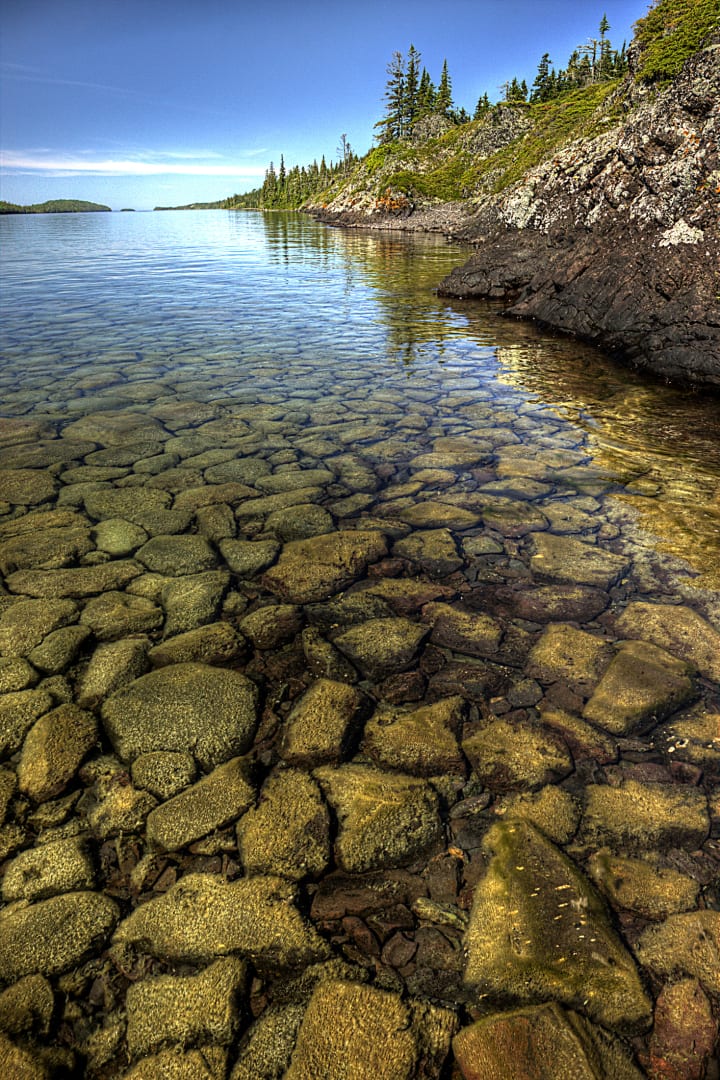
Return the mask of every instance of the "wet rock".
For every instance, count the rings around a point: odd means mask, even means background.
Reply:
[[[8,658],[0,658],[0,695],[25,690],[35,685],[39,677],[38,672],[25,660],[21,658],[10,657]]]
[[[411,615],[419,611],[427,604],[435,600],[453,600],[456,595],[456,590],[448,586],[404,578],[386,578],[369,583],[364,592],[387,602],[392,610],[387,612],[403,616]]]
[[[334,528],[334,523],[332,515],[322,507],[309,503],[301,504],[277,510],[268,515],[265,524],[266,530],[272,533],[285,543],[292,541],[307,539],[332,532]]]
[[[136,634],[143,634],[158,628],[163,622],[163,611],[146,598],[112,590],[109,591],[87,602],[80,616],[80,622],[91,629],[98,641],[110,641]]]
[[[304,773],[295,769],[280,769],[271,773],[263,786],[257,808],[248,810],[239,822],[237,832],[239,853],[246,875],[267,874],[299,880],[305,877],[318,878],[328,866],[330,853],[329,838],[329,814],[316,783]]]
[[[149,538],[148,533],[141,527],[121,517],[100,520],[92,533],[97,549],[105,552],[115,558],[120,558],[132,555],[135,551],[146,543]]]
[[[104,945],[116,924],[119,914],[116,904],[106,896],[89,891],[64,894],[26,906],[13,906],[0,913],[0,978],[7,982],[14,982],[24,976],[37,973],[48,976],[56,975],[69,970],[78,965],[86,956]]]
[[[582,814],[582,809],[577,799],[568,792],[554,785],[548,785],[536,792],[504,797],[495,803],[494,810],[497,815],[509,818],[517,818],[529,822],[555,843],[563,845],[569,842],[577,830]]]
[[[170,799],[189,786],[196,778],[197,771],[194,759],[191,754],[162,751],[155,751],[139,755],[132,764],[131,771],[133,783],[138,787],[148,791],[162,801]]]
[[[295,905],[295,890],[291,884],[279,878],[258,876],[230,882],[212,874],[187,874],[164,894],[140,906],[119,925],[114,940],[120,944],[132,944],[154,955],[174,961],[201,962],[236,953],[249,959],[259,968],[273,970],[306,965],[330,956],[330,948],[303,918]]]
[[[693,850],[701,845],[709,834],[709,821],[707,801],[704,794],[695,788],[662,784],[644,784],[628,778],[617,787],[601,785],[589,785],[586,790],[586,804],[578,840],[580,844],[596,849],[606,845],[614,852],[639,853],[675,847]]]
[[[5,822],[9,806],[17,787],[17,778],[15,773],[9,769],[0,769],[0,825]]]
[[[257,1080],[261,1077],[265,1080],[278,1080],[285,1075],[296,1040],[299,1027],[305,1012],[305,1005],[290,1004],[286,1005],[272,1005],[265,1009],[243,1038],[230,1080]]]
[[[110,590],[121,590],[141,573],[141,568],[137,563],[127,560],[117,560],[93,566],[53,570],[40,570],[18,571],[8,576],[6,583],[8,588],[12,592],[50,600],[65,598],[82,598],[106,592]]]
[[[642,1074],[635,1066],[625,1046],[575,1013],[567,1012],[554,1003],[490,1015],[463,1029],[453,1040],[453,1050],[464,1080],[508,1080],[510,1067],[513,1076],[541,1080],[557,1080],[561,1077],[571,1077],[575,1080],[595,1080],[600,1076],[621,1080],[641,1080]]]
[[[444,577],[461,568],[464,560],[458,554],[454,538],[449,529],[440,527],[439,529],[417,530],[405,538],[395,542],[393,553],[407,559],[431,576]]]
[[[483,516],[484,524],[504,536],[510,538],[522,537],[530,533],[541,532],[548,528],[548,522],[543,513],[533,504],[523,500],[494,498],[483,507]]]
[[[244,639],[235,631],[229,623],[220,621],[179,634],[149,650],[148,658],[155,669],[172,664],[194,662],[217,666],[231,665],[243,653],[245,646]]]
[[[391,617],[394,612],[371,588],[340,595],[324,602],[311,605],[305,609],[310,623],[319,628],[322,632],[332,636],[352,626],[356,626],[372,619]]]
[[[662,727],[655,735],[656,741],[664,745],[668,760],[678,760],[689,762],[702,768],[711,775],[720,773],[720,711],[699,704],[694,708],[681,714]]]
[[[410,1016],[399,995],[371,987],[339,981],[327,981],[317,986],[309,1003],[300,1028],[289,1068],[285,1074],[286,1080],[315,1080],[328,1072],[328,1062],[352,1061],[357,1080],[409,1080],[416,1075],[417,1046],[410,1027]]]
[[[112,836],[137,834],[144,831],[147,816],[157,805],[156,799],[146,791],[136,789],[129,781],[126,773],[122,769],[100,778],[93,793],[84,808],[89,826],[95,836],[104,839]]]
[[[53,704],[53,697],[44,690],[28,690],[5,694],[0,697],[0,757],[5,758],[19,750],[27,733],[37,719],[50,710]]]
[[[16,505],[31,506],[46,502],[55,495],[55,484],[50,473],[37,469],[0,469],[0,500]]]
[[[251,577],[270,566],[275,560],[280,549],[280,545],[273,540],[253,541],[230,539],[222,539],[219,544],[221,554],[231,571],[241,577]]]
[[[386,773],[369,766],[350,764],[337,767],[325,766],[315,770],[315,774],[338,820],[338,834],[335,845],[335,859],[340,868],[352,873],[361,873],[385,867],[406,865],[431,849],[439,839],[441,831],[437,796],[429,784],[422,780],[399,774]]]
[[[303,623],[302,611],[298,606],[286,604],[270,604],[255,611],[243,618],[240,623],[240,630],[256,649],[265,650],[273,649],[290,640],[300,633]]]
[[[95,871],[83,837],[75,836],[46,843],[37,848],[23,851],[7,864],[2,884],[2,896],[5,903],[17,900],[43,900],[55,894],[95,888]]]
[[[674,655],[694,665],[701,674],[720,683],[720,632],[692,609],[684,605],[656,604],[633,602],[626,609],[616,623],[616,631],[622,636],[650,641]]]
[[[604,590],[610,589],[628,569],[630,564],[627,558],[614,554],[594,545],[584,543],[569,537],[545,533],[534,537],[535,553],[531,558],[531,570],[538,579],[552,582],[585,585]]]
[[[193,753],[203,768],[210,768],[246,751],[252,742],[256,725],[256,689],[249,680],[237,672],[194,663],[172,665],[144,675],[108,698],[101,709],[105,730],[122,760],[131,761],[142,753],[159,750]]]
[[[303,469],[293,468],[258,477],[255,482],[255,487],[270,494],[275,494],[309,487],[326,485],[334,480],[334,474],[328,470],[319,468],[313,469]]]
[[[19,600],[6,609],[0,617],[0,653],[5,657],[26,657],[29,652],[41,643],[46,636],[55,630],[74,622],[77,618],[78,608],[72,600]]]
[[[14,1043],[4,1034],[0,1032],[0,1059],[5,1075],[11,1076],[16,1080],[50,1080],[51,1073],[39,1054]]]
[[[458,743],[466,708],[463,698],[456,696],[409,712],[380,707],[366,725],[361,750],[369,755],[378,766],[424,777],[443,774],[465,775],[467,766]]]
[[[66,425],[63,430],[63,438],[82,439],[89,439],[102,445],[111,447],[137,444],[145,442],[150,443],[159,443],[168,436],[159,421],[146,414],[130,411],[119,411],[90,414]]]
[[[427,530],[445,529],[460,530],[477,527],[481,521],[481,514],[447,503],[428,500],[417,504],[399,513],[400,520],[418,529]]]
[[[240,483],[252,485],[259,477],[268,475],[271,471],[271,467],[264,459],[252,457],[238,458],[212,465],[205,469],[204,477],[209,484]]]
[[[688,675],[687,665],[656,646],[642,641],[622,643],[583,711],[583,716],[615,735],[628,735],[640,730],[646,730],[687,702],[694,694],[693,684]]]
[[[241,816],[255,800],[255,788],[250,781],[247,763],[241,758],[236,758],[214,769],[211,773],[154,809],[148,815],[146,825],[147,840],[164,850],[173,851],[183,847],[217,829],[222,828]]]
[[[0,572],[6,575],[16,570],[42,568],[49,569],[67,566],[80,559],[94,548],[87,528],[69,527],[71,528],[52,528],[18,536],[0,543]]]
[[[0,1031],[14,1035],[35,1032],[46,1037],[49,1031],[55,1007],[55,1001],[51,984],[42,975],[29,975],[17,981],[0,994]]]
[[[309,672],[319,678],[325,678],[337,681],[351,683],[357,682],[358,675],[351,663],[322,636],[315,627],[306,627],[302,632],[301,638],[303,651]]]
[[[306,604],[322,600],[349,585],[363,575],[368,564],[377,561],[388,553],[382,533],[358,530],[336,532],[305,540],[293,541],[284,546],[277,564],[264,574],[263,580],[269,589],[291,603]]]
[[[401,617],[373,619],[354,627],[335,637],[333,644],[368,678],[377,681],[392,673],[404,670],[410,666],[428,632],[428,628]]]
[[[120,518],[139,525],[143,517],[168,510],[172,501],[171,494],[143,487],[122,488],[108,487],[101,488],[97,487],[93,491],[88,490],[84,496],[85,509],[90,517],[97,521]]]
[[[476,661],[452,662],[444,665],[437,671],[429,670],[428,694],[435,699],[460,694],[468,701],[479,703],[496,694],[500,693],[507,684],[507,680],[501,671],[484,662]]]
[[[164,631],[165,638],[188,631],[212,622],[217,616],[229,584],[229,574],[224,571],[210,571],[201,574],[189,575],[166,583],[161,592],[161,600],[166,616]]]
[[[720,993],[720,912],[708,909],[671,915],[662,923],[650,927],[644,931],[635,947],[635,953],[640,964],[656,973],[667,977],[680,973],[697,978],[705,990],[712,994]]]
[[[359,692],[352,687],[334,680],[322,678],[314,682],[293,708],[288,717],[280,751],[281,757],[290,764],[310,766],[327,763],[337,763],[342,761],[356,737],[362,722],[360,713],[363,700]]]
[[[649,1027],[652,1011],[632,959],[607,920],[604,904],[584,876],[564,854],[527,822],[510,821],[492,826],[482,845],[489,860],[484,878],[477,884],[466,938],[467,960],[464,983],[476,999],[490,993],[528,1003],[548,1000],[579,1009],[605,1027],[622,1032],[639,1032]]]
[[[137,559],[151,571],[170,576],[190,575],[213,569],[217,563],[216,555],[204,537],[197,535],[168,536],[156,535],[138,550],[136,554]]]
[[[694,908],[700,887],[697,881],[674,869],[660,866],[650,861],[614,855],[606,848],[592,854],[588,862],[588,871],[595,884],[617,909],[631,911],[647,919],[663,919],[670,915]]]
[[[608,647],[605,641],[567,624],[550,624],[530,653],[526,670],[528,675],[546,684],[564,680],[576,693],[588,695],[597,683],[609,657]]]
[[[612,738],[581,719],[559,709],[547,708],[542,711],[541,717],[543,725],[560,736],[570,749],[575,762],[594,761],[600,764],[607,764],[617,761],[618,757],[617,745]]]
[[[715,1047],[718,1034],[718,1025],[713,1016],[710,1003],[696,979],[682,979],[663,987],[656,1004],[654,1028],[650,1039],[648,1073],[655,1080],[669,1076],[677,1080],[701,1080],[706,1074],[707,1065]]]
[[[494,656],[499,646],[502,635],[501,627],[489,616],[479,613],[469,613],[443,603],[430,603],[423,608],[423,619],[431,624],[432,630],[430,639],[433,643],[470,656]]]
[[[75,660],[83,644],[91,634],[90,628],[82,625],[75,625],[61,628],[51,633],[37,646],[30,652],[28,658],[35,668],[47,675],[60,674]]]
[[[90,709],[94,708],[107,696],[136,679],[146,672],[148,665],[147,655],[150,642],[147,638],[130,638],[120,641],[100,644],[94,651],[79,685],[77,696],[77,703],[81,708]]]
[[[195,513],[195,518],[199,533],[204,536],[211,543],[219,545],[226,540],[236,538],[236,523],[232,508],[226,503],[222,502],[198,508]]]
[[[538,788],[561,779],[573,771],[573,762],[566,746],[558,737],[545,733],[540,725],[531,723],[517,723],[499,718],[483,724],[477,732],[463,740],[462,747],[474,771],[485,786],[497,792]]]
[[[91,714],[71,704],[64,704],[40,717],[25,738],[18,768],[18,781],[20,790],[37,802],[44,802],[55,797],[64,790],[75,774],[85,756],[95,745],[98,735],[96,719]]]
[[[184,1047],[205,1041],[217,1045],[227,1045],[232,1042],[240,1021],[240,999],[248,980],[247,963],[235,957],[226,957],[216,961],[199,974],[190,976],[162,976],[144,980],[130,985],[126,998],[128,1050],[132,1056],[146,1055],[169,1043]]]
[[[609,603],[609,595],[602,590],[578,585],[555,585],[553,586],[541,586],[531,589],[524,588],[512,596],[512,603],[516,617],[538,623],[570,621],[584,623],[591,621],[606,609]]]

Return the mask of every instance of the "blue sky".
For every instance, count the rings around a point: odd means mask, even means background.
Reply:
[[[498,101],[500,84],[514,75],[531,83],[543,51],[562,66],[573,49],[595,35],[604,11],[611,24],[610,38],[616,47],[632,37],[632,23],[647,12],[647,0],[360,0],[355,2],[224,0],[4,0],[0,46],[0,147],[2,151],[0,198],[21,204],[68,196],[139,209],[218,199],[259,185],[269,161],[303,164],[335,156],[342,132],[359,154],[372,146],[374,122],[382,116],[386,66],[395,49],[405,53],[412,41],[435,82],[447,57],[455,103],[471,111],[482,92]]]

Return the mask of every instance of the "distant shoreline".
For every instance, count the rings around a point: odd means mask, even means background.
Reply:
[[[106,212],[112,212],[111,207],[105,205],[83,200],[61,199],[59,200],[50,200],[43,203],[23,205],[0,201],[0,214],[25,214]]]

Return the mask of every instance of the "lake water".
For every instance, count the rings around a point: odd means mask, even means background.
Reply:
[[[655,1000],[682,971],[716,994],[712,932],[674,923],[666,940],[652,934],[666,920],[720,910],[720,412],[717,398],[664,386],[572,340],[502,318],[492,305],[439,299],[433,287],[468,254],[436,237],[329,229],[301,215],[209,211],[0,217],[3,269],[0,386],[0,799],[9,812],[0,832],[3,900],[25,902],[0,921],[0,980],[9,984],[36,972],[49,978],[56,1008],[43,1024],[28,1015],[13,1028],[54,1047],[75,1074],[111,1078],[168,1043],[212,1047],[213,1075],[272,1076],[315,1077],[311,1062],[349,1055],[363,1076],[450,1076],[452,1032],[511,1003],[559,1002],[632,1043],[644,1062]],[[603,1035],[595,1048],[610,1076],[617,1062]],[[243,971],[227,954],[250,958],[252,982]],[[383,1060],[364,1068],[369,1047],[381,1047]],[[173,976],[155,996],[154,975]]]

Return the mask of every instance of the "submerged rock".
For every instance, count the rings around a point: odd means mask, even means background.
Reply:
[[[476,733],[463,740],[462,747],[479,779],[493,791],[525,790],[540,787],[569,775],[573,769],[572,757],[562,740],[556,736],[545,733],[540,725],[529,723],[512,723],[502,718],[486,722]]]
[[[37,973],[49,976],[60,974],[76,966],[88,955],[106,942],[118,919],[119,913],[116,904],[109,897],[90,891],[66,893],[28,906],[13,906],[0,913],[0,979],[11,983],[26,975]]]
[[[545,533],[534,536],[535,553],[530,560],[531,570],[538,579],[552,582],[585,585],[603,590],[609,589],[629,568],[631,562],[627,558],[569,537]]]
[[[368,564],[376,561],[388,553],[382,533],[358,530],[336,532],[303,540],[291,541],[284,546],[276,565],[265,573],[263,579],[267,587],[290,603],[304,604],[323,600],[349,585],[363,575]]]
[[[636,945],[635,950],[638,961],[644,966],[659,974],[669,976],[679,972],[696,977],[709,993],[716,995],[720,992],[720,912],[708,909],[672,915],[663,922],[644,931]]]
[[[368,678],[376,681],[390,674],[404,670],[410,666],[428,632],[428,628],[401,617],[371,619],[346,631],[334,638],[333,644]]]
[[[579,843],[590,848],[607,846],[614,852],[639,853],[675,847],[695,849],[707,838],[710,826],[706,796],[696,788],[663,784],[644,784],[628,778],[617,787],[596,784],[587,786],[585,809],[578,839]]]
[[[628,606],[616,623],[616,631],[623,636],[649,641],[694,665],[700,673],[720,683],[720,632],[693,610],[685,605],[653,604],[635,601]]]
[[[165,850],[172,851],[183,847],[217,829],[221,828],[240,817],[254,801],[255,789],[249,779],[249,770],[246,762],[240,758],[235,758],[216,768],[208,775],[151,811],[147,816],[146,833],[149,841]]]
[[[257,808],[248,810],[239,822],[237,832],[240,858],[246,874],[270,874],[297,880],[307,877],[316,878],[328,867],[330,855],[330,821],[327,807],[314,780],[298,769],[282,769],[273,771],[263,786]]]
[[[361,749],[382,767],[425,777],[450,773],[465,775],[467,766],[458,741],[466,708],[463,698],[456,696],[410,711],[380,707],[366,725]]]
[[[290,764],[310,766],[341,761],[355,739],[362,723],[360,715],[362,695],[350,686],[331,679],[322,678],[315,681],[295,705],[288,716],[280,750],[281,757]]]

